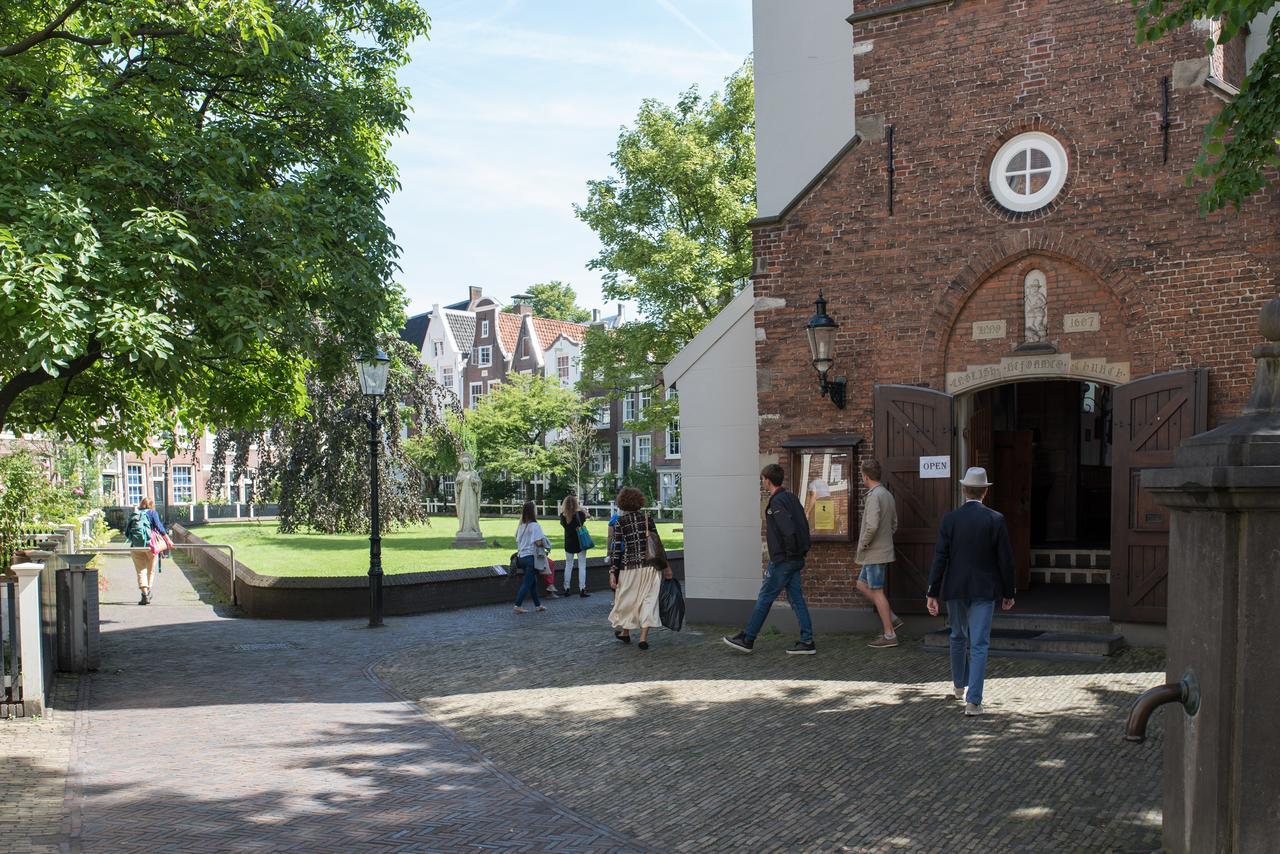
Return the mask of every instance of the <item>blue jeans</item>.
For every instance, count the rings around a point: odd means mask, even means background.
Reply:
[[[953,683],[956,688],[968,687],[966,702],[975,705],[981,705],[983,697],[983,687],[995,604],[995,600],[969,600],[958,599],[946,601],[950,630],[950,660]]]
[[[800,627],[800,641],[808,643],[813,641],[812,625],[803,593],[800,573],[804,566],[804,559],[789,561],[769,562],[759,593],[757,602],[745,630],[746,639],[753,642],[761,629],[774,601],[784,589]]]
[[[883,589],[886,585],[887,564],[865,564],[862,567],[857,580],[866,583],[868,587],[873,590],[878,589]]]
[[[520,607],[527,596],[531,594],[534,606],[540,608],[540,602],[538,591],[539,576],[534,567],[535,557],[532,555],[518,557],[518,564],[523,572],[523,577],[521,587],[515,601],[515,606]]]

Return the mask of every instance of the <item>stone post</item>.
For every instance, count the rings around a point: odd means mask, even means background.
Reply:
[[[19,626],[18,641],[19,658],[21,663],[21,687],[24,711],[28,715],[41,715],[44,709],[44,669],[42,643],[41,608],[38,579],[44,567],[38,563],[16,563],[9,568],[17,577],[17,610]]]
[[[1277,665],[1277,640],[1280,636],[1280,342],[1280,298],[1263,308],[1260,330],[1268,342],[1254,349],[1257,368],[1252,394],[1240,417],[1184,442],[1175,454],[1175,468],[1143,472],[1143,484],[1171,513],[1168,607],[1168,678],[1174,683],[1190,672],[1200,686],[1200,708],[1193,718],[1175,705],[1164,711],[1166,730],[1164,773],[1164,849],[1173,852],[1270,852],[1280,837],[1280,757],[1280,672]]]

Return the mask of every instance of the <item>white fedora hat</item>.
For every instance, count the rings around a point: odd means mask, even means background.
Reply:
[[[964,476],[960,483],[963,487],[984,488],[994,485],[989,481],[986,469],[981,467],[969,467]]]

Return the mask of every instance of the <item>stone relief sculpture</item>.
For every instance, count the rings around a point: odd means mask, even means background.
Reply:
[[[1024,282],[1025,344],[1038,344],[1047,343],[1048,332],[1047,283],[1045,274],[1039,270],[1032,270],[1027,275]]]
[[[465,452],[460,458],[461,470],[457,473],[455,484],[456,511],[459,522],[459,528],[455,537],[454,546],[483,545],[484,539],[479,527],[479,518],[481,494],[481,480],[479,474],[473,469],[473,457]]]

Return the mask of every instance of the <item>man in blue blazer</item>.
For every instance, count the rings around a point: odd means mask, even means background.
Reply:
[[[941,524],[927,590],[927,610],[933,617],[939,614],[939,598],[945,600],[950,624],[950,660],[955,698],[966,700],[964,715],[973,716],[982,714],[983,684],[996,598],[1000,598],[1003,611],[1014,606],[1014,564],[1008,531],[1003,515],[984,505],[983,500],[990,485],[985,468],[968,468],[960,484],[965,503],[958,509],[945,514]]]

